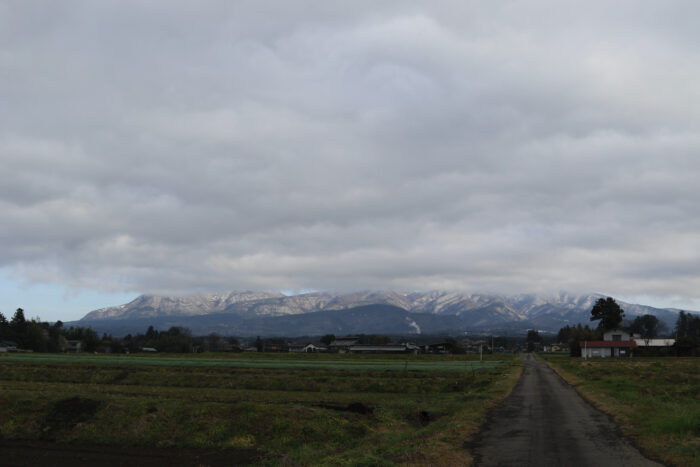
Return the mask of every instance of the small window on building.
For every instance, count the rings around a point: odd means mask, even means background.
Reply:
[[[622,335],[620,334],[613,334],[612,336],[612,340],[615,341],[621,341],[622,339]]]

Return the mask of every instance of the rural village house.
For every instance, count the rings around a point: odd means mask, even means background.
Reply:
[[[604,333],[604,339],[601,341],[584,341],[580,342],[582,357],[587,358],[596,357],[600,357],[604,358],[611,357],[632,356],[632,350],[637,347],[637,343],[633,340],[628,332],[618,329],[613,329]]]

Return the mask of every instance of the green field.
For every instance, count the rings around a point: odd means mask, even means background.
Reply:
[[[375,354],[370,358],[339,358],[323,360],[294,354],[289,359],[288,354],[282,354],[278,357],[270,359],[270,354],[265,358],[249,358],[249,354],[243,354],[228,358],[215,358],[195,356],[184,356],[176,357],[143,355],[133,356],[117,355],[113,356],[80,354],[7,354],[0,357],[0,362],[51,363],[72,363],[127,366],[131,365],[197,367],[261,368],[278,369],[319,369],[417,371],[470,371],[493,368],[502,364],[500,360],[451,360],[434,358],[421,360],[397,355],[377,359]],[[327,354],[323,356],[329,358]]]
[[[613,358],[585,360],[566,356],[540,355],[547,361],[584,396],[604,411],[613,415],[625,434],[632,436],[647,453],[669,464],[681,466],[700,466],[700,358]]]
[[[147,355],[113,356],[101,355],[12,354],[0,357],[0,438],[38,440],[81,445],[142,446],[220,449],[234,455],[238,452],[254,453],[256,465],[280,465],[282,459],[295,465],[383,465],[406,464],[467,465],[471,457],[464,444],[478,429],[487,408],[505,396],[515,383],[521,370],[519,358],[507,355],[482,362],[472,356],[412,356],[271,354]]]

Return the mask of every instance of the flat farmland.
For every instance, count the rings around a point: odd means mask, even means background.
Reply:
[[[282,354],[278,357],[269,357],[275,354],[262,354],[262,358],[251,358],[249,354],[226,358],[199,357],[186,355],[177,357],[141,355],[116,355],[112,356],[81,354],[7,354],[0,361],[23,363],[48,363],[55,364],[72,363],[127,366],[139,365],[148,366],[205,367],[249,368],[268,369],[315,369],[417,371],[473,371],[497,367],[504,362],[497,360],[480,361],[475,359],[420,358],[420,356],[395,356],[391,359],[378,359],[376,355],[353,355],[351,359],[343,355],[330,359],[328,354],[316,354],[326,358],[318,358],[297,354]]]
[[[546,361],[587,399],[603,411],[613,416],[625,434],[633,438],[644,451],[667,464],[700,467],[700,358],[610,358],[585,360],[566,356],[541,355]]]
[[[510,392],[522,369],[519,357],[505,354],[479,363],[478,356],[411,356],[279,354],[140,355],[123,356],[101,355],[12,354],[0,357],[0,440],[66,447],[103,446],[107,449],[166,449],[175,456],[178,450],[214,450],[218,457],[207,464],[243,463],[261,465],[373,465],[422,464],[445,465],[468,464],[472,459],[464,445],[484,420],[486,410]]]

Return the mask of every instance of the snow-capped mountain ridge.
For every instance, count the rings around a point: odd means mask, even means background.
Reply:
[[[455,332],[521,332],[532,329],[555,332],[565,325],[590,324],[590,311],[596,300],[605,296],[598,294],[579,295],[563,293],[547,295],[523,294],[510,296],[446,291],[406,292],[385,292],[371,291],[341,294],[318,292],[287,296],[276,292],[256,292],[244,291],[218,294],[205,294],[176,297],[144,295],[127,304],[92,311],[76,324],[93,326],[102,329],[120,329],[138,333],[144,325],[171,326],[185,326],[202,333],[218,332],[224,334],[244,335],[248,333],[283,332],[292,335],[309,332],[339,332],[343,329],[350,329],[354,332],[372,333],[382,329],[398,333],[420,333],[440,331]],[[642,314],[654,314],[670,328],[674,326],[678,310],[653,308],[648,306],[626,303],[618,300],[629,321]]]

